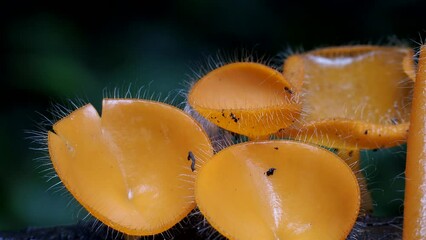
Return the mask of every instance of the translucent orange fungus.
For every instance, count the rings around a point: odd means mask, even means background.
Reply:
[[[204,117],[213,123],[227,130],[255,138],[269,135],[276,132],[280,129],[288,126],[293,123],[294,119],[298,117],[300,112],[300,105],[297,101],[298,97],[292,86],[286,81],[281,73],[262,64],[249,62],[239,62],[226,65],[210,72],[198,81],[192,88],[189,94],[188,100],[191,106]]]
[[[360,199],[359,187],[355,176],[349,167],[333,153],[313,145],[289,141],[258,141],[234,145],[219,152],[203,166],[196,179],[196,200],[198,207],[213,227],[229,239],[289,239],[345,239],[354,224],[358,214]]]
[[[282,137],[290,137],[295,139],[304,140],[331,147],[349,149],[370,149],[395,146],[406,141],[409,122],[410,102],[413,85],[414,72],[413,53],[411,49],[396,47],[362,46],[325,48],[289,57],[286,61],[284,67],[284,75],[301,93],[304,111],[303,118],[296,124],[286,129],[282,129],[278,135]]]
[[[421,240],[426,239],[426,107],[426,56],[426,45],[421,47],[417,74],[417,78],[414,89],[410,130],[407,145],[406,171],[404,207],[403,240]]]
[[[193,119],[177,108],[158,102],[130,99],[104,99],[102,117],[100,117],[94,107],[89,104],[78,109],[52,126],[54,131],[48,133],[48,144],[50,156],[57,174],[66,187],[79,202],[93,215],[107,225],[122,232],[132,235],[153,235],[168,229],[180,221],[195,207],[193,186],[196,173],[207,158],[210,158],[213,152],[209,139],[198,124]]]

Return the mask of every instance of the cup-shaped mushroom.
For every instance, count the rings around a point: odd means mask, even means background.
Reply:
[[[166,104],[151,101],[131,99],[104,99],[101,118],[95,108],[89,104],[78,109],[56,123],[48,134],[48,147],[53,166],[62,182],[79,203],[95,217],[110,227],[130,235],[151,235],[165,231],[180,221],[195,207],[194,190],[195,175],[199,168],[213,153],[210,141],[197,122],[182,111]]]
[[[250,62],[240,62],[229,64],[216,69],[210,72],[193,85],[188,96],[188,100],[191,106],[205,118],[218,126],[233,132],[255,138],[267,136],[291,125],[300,114],[300,105],[298,102],[298,93],[294,91],[292,86],[285,79],[281,73],[269,67],[262,64]]]
[[[265,239],[345,239],[352,228],[357,218],[360,204],[360,193],[356,177],[344,161],[331,152],[317,146],[293,141],[255,141],[231,146],[221,151],[205,164],[197,176],[195,188],[197,205],[202,213],[213,227],[229,239]]]
[[[298,123],[287,129],[282,129],[278,135],[317,143],[328,147],[350,149],[370,149],[395,146],[406,141],[409,122],[409,118],[414,72],[413,54],[412,49],[397,47],[361,46],[350,46],[319,49],[303,54],[290,56],[286,61],[284,67],[284,75],[301,93],[304,111],[303,116]]]

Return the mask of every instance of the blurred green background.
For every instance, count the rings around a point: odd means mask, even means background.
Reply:
[[[79,5],[73,2],[66,4],[42,5],[20,1],[0,5],[1,90],[0,106],[0,230],[16,230],[31,226],[50,226],[76,222],[77,209],[66,206],[70,198],[46,189],[53,184],[47,181],[37,167],[41,164],[33,159],[41,155],[30,149],[33,145],[25,132],[36,129],[36,123],[42,120],[38,112],[46,114],[51,102],[65,103],[67,99],[81,98],[100,106],[103,88],[126,87],[131,83],[136,87],[150,84],[150,91],[158,93],[165,93],[182,87],[183,82],[190,79],[192,69],[198,69],[208,56],[214,55],[219,51],[232,54],[237,49],[246,49],[268,57],[272,57],[288,48],[309,50],[315,47],[360,43],[387,43],[391,37],[405,41],[415,48],[425,35],[426,17],[424,13],[426,2],[410,0],[342,1],[298,2],[250,0],[225,1],[176,0],[134,5],[102,3],[98,6]],[[363,164],[368,168],[373,195],[380,205],[376,210],[375,215],[386,216],[401,214],[403,192],[404,148],[396,148],[397,155],[386,151],[363,153],[364,158],[371,159]]]

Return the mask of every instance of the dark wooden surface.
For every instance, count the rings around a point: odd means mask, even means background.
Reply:
[[[28,228],[22,231],[10,232],[0,232],[0,240],[15,240],[19,239],[34,240],[51,240],[55,239],[74,240],[78,240],[119,239],[126,239],[126,236],[110,229],[98,223],[87,222],[69,226],[60,226],[48,228]],[[402,229],[402,218],[376,218],[368,217],[359,218],[348,239],[353,240],[388,240],[401,239]],[[178,240],[183,239],[187,240],[191,239],[195,240],[214,239],[225,239],[218,234],[210,230],[200,233],[200,227],[196,227],[189,223],[179,225],[169,232],[145,239],[169,239]]]

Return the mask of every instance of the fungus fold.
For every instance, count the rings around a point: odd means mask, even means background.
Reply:
[[[196,172],[213,153],[210,141],[200,126],[190,117],[182,111],[169,105],[152,101],[133,99],[104,99],[101,118],[93,106],[89,104],[78,109],[56,123],[48,134],[48,147],[53,166],[64,185],[78,201],[84,207],[95,217],[110,227],[130,235],[153,235],[167,230],[183,219],[195,206],[193,186]],[[196,159],[195,172],[192,171],[192,162],[187,160],[188,152]]]

